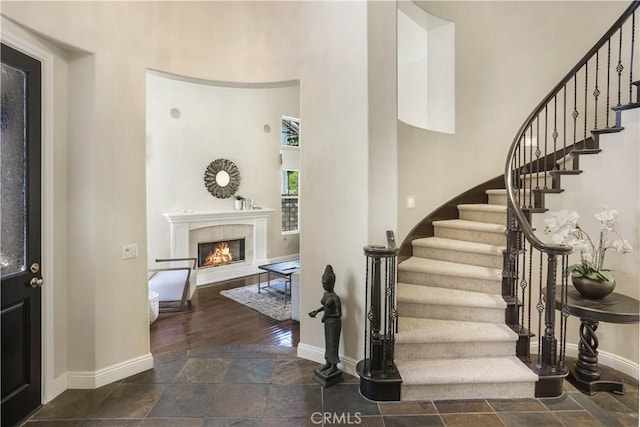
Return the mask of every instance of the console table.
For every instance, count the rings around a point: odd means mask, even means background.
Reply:
[[[580,318],[581,322],[578,360],[570,370],[567,380],[579,390],[591,395],[599,391],[613,392],[615,394],[624,394],[623,384],[618,378],[610,378],[601,373],[598,364],[598,340],[595,332],[600,321],[610,323],[625,324],[638,323],[640,319],[640,301],[618,293],[613,293],[601,299],[593,299],[587,298],[578,293],[573,287],[569,286],[567,294],[567,310],[569,314]],[[555,305],[558,310],[562,309],[560,295],[557,295]]]

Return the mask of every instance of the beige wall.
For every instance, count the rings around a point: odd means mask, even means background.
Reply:
[[[515,2],[493,1],[471,2],[433,2],[425,1],[418,4],[430,13],[455,24],[456,74],[455,83],[456,103],[455,134],[451,135],[423,130],[399,123],[398,138],[399,177],[398,210],[399,234],[402,239],[426,215],[450,199],[474,186],[504,173],[506,153],[519,127],[535,106],[608,29],[627,6],[628,2]],[[405,201],[407,195],[416,195],[416,209],[406,209]]]
[[[418,129],[402,123],[398,123],[398,198],[399,242],[426,215],[450,199],[474,186],[504,173],[506,153],[518,129],[535,106],[590,49],[628,6],[628,2],[433,2],[425,1],[418,4],[430,13],[456,24],[456,134],[450,135]],[[638,325],[602,325],[602,349],[638,364]],[[621,182],[637,182],[638,156],[629,146],[628,151],[620,157],[630,159],[635,166],[613,174],[598,174],[599,188],[607,188],[614,200],[625,200],[629,195],[615,190]],[[618,291],[637,298],[638,269],[640,250],[625,256],[623,269],[629,272]],[[621,211],[626,209],[631,242],[638,239],[638,200],[627,203],[612,203]],[[584,218],[591,215],[584,202],[579,206],[576,199],[560,195],[558,204],[565,200],[565,208],[580,209]],[[416,195],[416,209],[405,209],[406,195]],[[585,198],[599,210],[600,199]],[[569,343],[577,343],[576,334],[567,336]],[[571,320],[570,330],[577,333],[577,323]],[[584,191],[580,190],[579,198],[585,197]],[[637,185],[631,191],[638,195]]]
[[[301,202],[302,312],[317,308],[322,292],[320,280],[325,264],[332,263],[337,275],[336,291],[343,297],[345,318],[343,353],[355,358],[361,350],[363,246],[367,243],[368,179],[367,77],[366,3],[342,3],[204,2],[196,3],[43,3],[3,2],[2,14],[62,46],[87,51],[87,55],[74,54],[69,63],[69,128],[67,162],[69,179],[67,200],[69,231],[66,246],[69,275],[66,285],[68,297],[67,371],[94,371],[147,353],[149,348],[146,287],[145,124],[145,71],[150,69],[215,81],[256,82],[300,80],[300,116],[303,124],[301,138],[305,143],[302,154]],[[306,318],[301,321],[301,342],[311,346],[324,347],[321,322]],[[127,261],[121,260],[121,246],[137,242],[141,256]]]
[[[170,227],[163,213],[187,210],[202,211],[233,210],[235,197],[219,199],[210,194],[204,184],[203,176],[206,168],[214,159],[225,158],[234,162],[240,173],[240,185],[236,194],[251,199],[256,206],[275,209],[268,219],[267,232],[267,256],[270,260],[299,254],[299,234],[282,235],[281,216],[280,160],[282,116],[299,117],[299,85],[294,82],[266,87],[221,86],[210,82],[176,79],[165,74],[149,73],[146,80],[146,118],[147,231],[148,263],[152,264],[156,258],[170,258]],[[168,114],[173,107],[181,110],[181,116],[175,119]],[[269,133],[262,130],[266,124],[270,127]]]
[[[362,356],[364,258],[361,247],[377,239],[379,228],[394,228],[397,210],[401,236],[435,206],[486,178],[501,174],[505,151],[522,118],[581,53],[586,33],[600,35],[626,4],[502,3],[428,3],[430,13],[457,23],[457,135],[449,136],[420,132],[400,125],[397,184],[400,202],[394,192],[396,176],[393,166],[385,172],[384,161],[394,157],[394,126],[388,101],[392,98],[395,76],[368,68],[392,60],[392,29],[396,17],[387,4],[367,6],[366,2],[175,2],[2,2],[2,15],[29,29],[55,44],[57,78],[63,79],[56,87],[56,127],[68,131],[56,135],[56,221],[54,228],[56,251],[61,257],[57,276],[56,313],[67,311],[67,318],[56,317],[56,371],[94,371],[146,354],[149,350],[146,277],[145,98],[145,73],[149,69],[214,81],[257,82],[300,80],[300,117],[302,122],[301,235],[300,249],[302,260],[301,313],[317,308],[322,294],[320,279],[326,263],[332,264],[337,276],[336,291],[342,298],[345,318],[341,351],[356,361]],[[302,316],[301,344],[324,348],[321,321]],[[121,260],[121,246],[137,242],[140,252],[138,259]],[[405,211],[401,203],[405,194],[417,194],[418,209]],[[537,59],[548,56],[553,51],[552,70],[542,73]],[[381,57],[374,57],[375,44],[368,45],[368,36],[384,45]],[[569,12],[577,12],[593,24],[581,25]],[[386,27],[368,34],[367,23]],[[465,170],[451,179],[450,170]],[[65,54],[60,49],[86,51]],[[381,191],[389,196],[388,204],[380,195]]]

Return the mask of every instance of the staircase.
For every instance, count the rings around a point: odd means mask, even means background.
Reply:
[[[535,384],[538,377],[516,357],[516,346],[519,336],[505,322],[507,304],[502,296],[502,270],[507,211],[505,190],[487,190],[489,204],[458,204],[459,219],[433,221],[434,237],[412,240],[413,256],[399,264],[397,290],[398,330],[396,337],[396,365],[403,380],[401,400],[443,400],[510,397],[515,398],[534,397]]]
[[[600,153],[600,135],[624,131],[621,121],[622,111],[640,107],[640,82],[634,74],[638,69],[635,15],[640,1],[635,0],[614,25],[542,101],[524,122],[509,150],[504,179],[505,189],[486,190],[486,203],[457,203],[458,218],[433,220],[439,214],[431,214],[409,234],[402,248],[396,290],[398,322],[395,337],[395,364],[402,379],[401,400],[437,400],[550,397],[562,395],[562,383],[570,370],[565,364],[567,314],[564,310],[568,281],[559,271],[568,263],[569,247],[542,242],[531,224],[534,214],[545,212],[545,194],[562,194],[562,176],[580,176],[579,157]],[[536,330],[537,354],[531,355],[529,339],[534,336],[528,329]]]

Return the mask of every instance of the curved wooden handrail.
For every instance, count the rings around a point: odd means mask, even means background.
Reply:
[[[546,243],[540,240],[535,234],[525,215],[516,199],[514,184],[514,173],[513,162],[516,151],[520,147],[520,142],[524,140],[526,131],[547,106],[587,63],[609,40],[624,24],[640,5],[640,0],[633,0],[630,5],[612,26],[588,52],[567,74],[532,111],[518,131],[510,147],[507,157],[505,168],[505,184],[507,191],[508,203],[519,226],[526,239],[530,242],[533,247],[542,252],[558,255],[566,255],[572,252],[572,248],[568,246]]]

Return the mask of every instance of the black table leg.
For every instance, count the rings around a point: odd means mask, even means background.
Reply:
[[[568,378],[569,382],[575,386],[578,390],[591,395],[599,391],[612,392],[616,394],[624,394],[623,383],[617,379],[604,377],[598,365],[598,339],[595,333],[598,326],[598,321],[581,318],[579,349],[578,360],[570,370]]]

